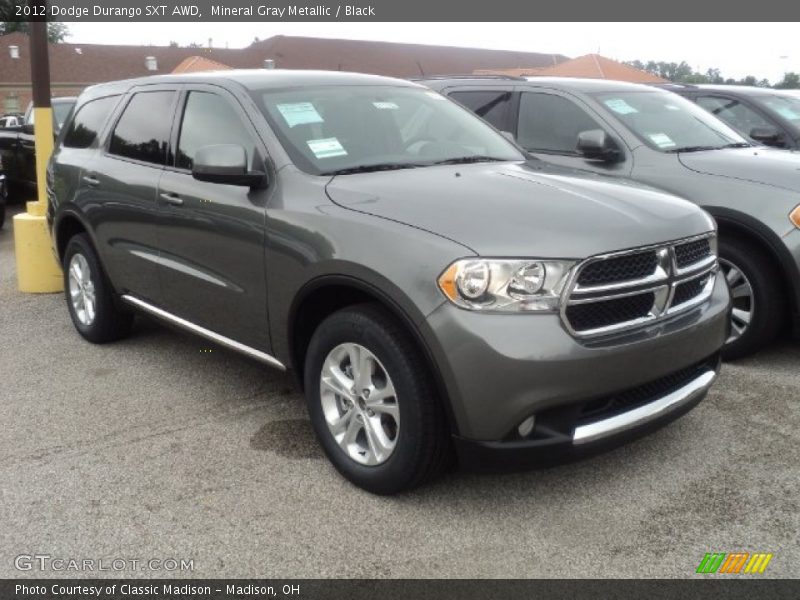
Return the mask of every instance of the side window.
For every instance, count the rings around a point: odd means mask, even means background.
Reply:
[[[119,96],[109,96],[88,102],[81,107],[71,122],[63,140],[63,146],[73,148],[88,148],[94,143],[101,129],[118,101]]]
[[[463,91],[450,93],[450,97],[460,103],[473,112],[484,119],[499,130],[508,129],[507,120],[511,98],[511,92],[507,91]]]
[[[517,136],[519,144],[528,150],[564,154],[576,154],[577,138],[579,133],[583,131],[602,128],[586,111],[568,99],[553,94],[525,92],[520,97],[519,119]]]
[[[114,130],[109,147],[109,153],[128,158],[161,165],[167,162],[168,143],[175,92],[169,91],[137,92],[126,107]]]
[[[193,91],[189,93],[182,119],[176,161],[176,167],[191,170],[196,151],[203,146],[221,144],[234,144],[244,147],[251,167],[256,153],[254,139],[230,103],[215,93]]]
[[[771,127],[772,125],[763,117],[755,111],[739,101],[732,98],[727,98],[716,96],[702,96],[697,98],[697,104],[713,114],[733,128],[746,136],[756,127]]]

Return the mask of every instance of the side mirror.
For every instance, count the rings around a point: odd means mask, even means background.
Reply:
[[[582,131],[578,135],[576,148],[578,153],[588,160],[596,160],[606,162],[614,162],[620,159],[621,153],[615,142],[601,129]]]
[[[21,126],[22,131],[27,134],[32,135],[34,134],[34,124],[32,123],[26,123]]]
[[[253,187],[262,187],[266,181],[266,173],[259,171],[248,171],[246,151],[241,146],[234,144],[220,144],[216,145],[203,146],[196,151],[193,164],[192,174],[195,179],[206,182]]]
[[[781,147],[785,145],[784,135],[777,128],[768,126],[756,127],[751,130],[749,137],[754,140],[769,146],[776,146]]]

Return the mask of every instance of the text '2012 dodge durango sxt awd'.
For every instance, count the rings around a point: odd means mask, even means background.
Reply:
[[[294,369],[303,388],[313,428],[329,459],[346,478],[371,492],[388,494],[412,487],[439,474],[455,457],[479,466],[521,462],[550,462],[622,441],[674,419],[699,402],[715,379],[728,326],[729,292],[718,272],[714,223],[700,208],[662,192],[527,160],[511,142],[459,105],[416,84],[377,76],[304,71],[233,71],[221,73],[149,78],[92,86],[81,96],[50,163],[48,178],[54,246],[64,269],[67,306],[77,330],[90,342],[109,342],[129,334],[133,311],[147,313],[279,368]]]

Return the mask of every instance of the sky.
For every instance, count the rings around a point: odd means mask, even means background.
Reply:
[[[748,74],[778,82],[786,71],[800,72],[800,47],[796,44],[797,24],[793,23],[346,23],[294,23],[286,22],[234,23],[103,23],[73,22],[68,24],[71,35],[66,41],[78,43],[166,45],[173,41],[185,46],[193,42],[206,45],[211,37],[214,46],[237,48],[249,45],[256,36],[262,39],[279,34],[288,35],[371,40],[486,48],[563,54],[572,57],[598,52],[603,55],[620,61],[637,59],[676,62],[684,60],[697,70],[717,67],[725,77],[742,78]]]

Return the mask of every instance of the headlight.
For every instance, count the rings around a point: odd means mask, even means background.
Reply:
[[[438,279],[438,285],[447,298],[457,306],[473,310],[511,312],[536,311],[558,311],[560,298],[571,269],[576,261],[523,259],[461,259],[450,265]]]
[[[800,205],[796,206],[789,215],[790,221],[798,228],[800,228]]]

